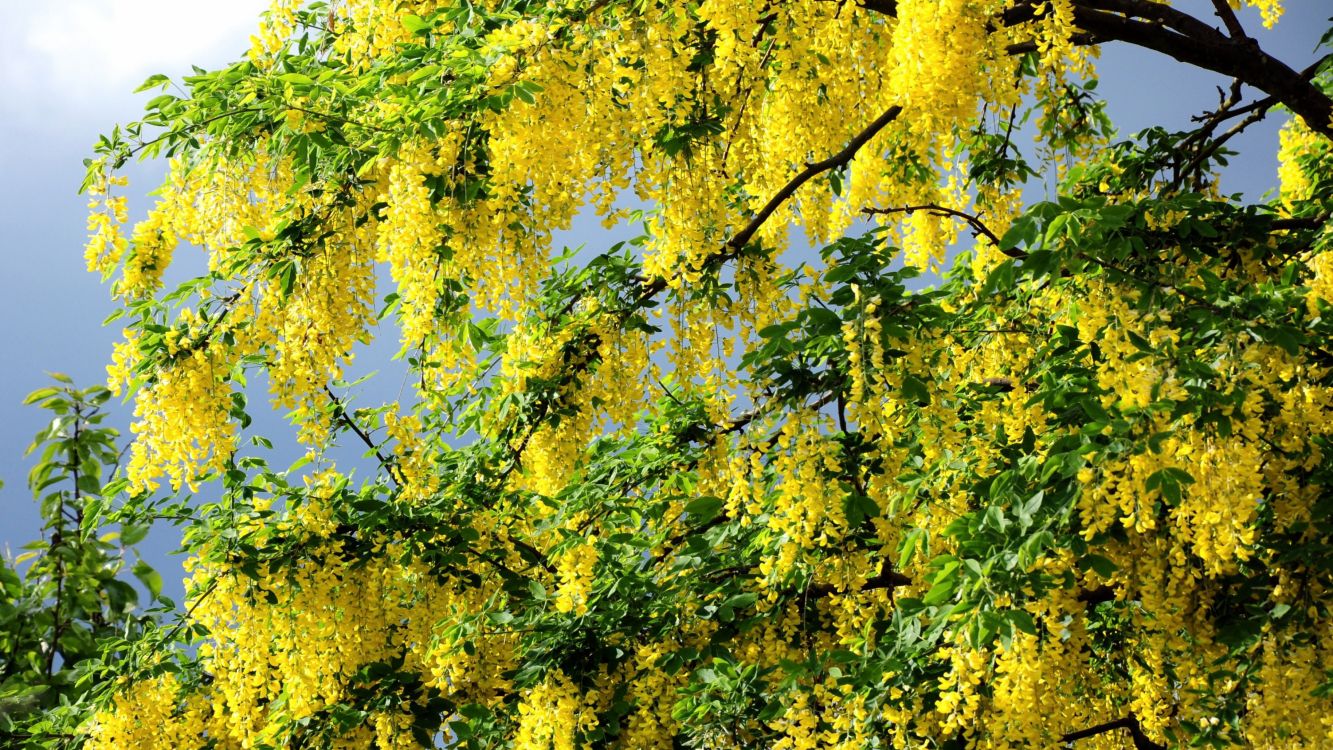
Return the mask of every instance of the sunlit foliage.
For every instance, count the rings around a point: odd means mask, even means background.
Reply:
[[[581,1],[277,0],[244,61],[160,87],[143,120],[106,136],[90,169],[90,266],[112,277],[127,334],[111,365],[111,387],[134,397],[136,423],[117,518],[179,515],[194,577],[182,624],[107,670],[124,682],[79,731],[90,748],[730,748],[1327,747],[1333,744],[1333,559],[1329,448],[1333,422],[1330,103],[1326,68],[1297,71],[1263,51],[1222,1],[1204,19],[1152,0]],[[1154,128],[1120,141],[1094,92],[1098,45],[1126,44],[1237,78],[1221,103],[1184,134]],[[1230,135],[1277,107],[1292,114],[1281,141],[1282,193],[1270,203],[1246,204],[1217,183]],[[356,410],[348,370],[359,343],[395,336],[413,377],[400,401]],[[247,415],[258,375],[309,451],[299,467],[271,469]],[[171,156],[171,172],[145,222],[128,227],[117,171],[134,156]],[[637,238],[564,256],[552,238],[587,211]],[[206,252],[209,273],[168,293],[160,285],[173,253]],[[363,449],[379,469],[367,478],[336,458]],[[1253,1],[1271,25],[1281,6]]]

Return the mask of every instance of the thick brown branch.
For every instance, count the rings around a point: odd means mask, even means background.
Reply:
[[[1232,39],[1185,14],[1162,4],[1145,0],[1077,0],[1074,11],[1075,23],[1083,29],[1105,40],[1122,41],[1159,52],[1179,61],[1235,78],[1271,95],[1305,120],[1309,128],[1333,139],[1333,101],[1301,74],[1262,50],[1250,38]],[[1134,17],[1150,19],[1141,22]]]
[[[1127,18],[1145,19],[1153,24],[1171,29],[1181,34],[1198,39],[1207,39],[1226,43],[1226,37],[1210,25],[1190,15],[1157,0],[1074,0],[1076,18],[1080,9],[1089,9],[1122,15]]]
[[[1154,0],[1073,0],[1074,22],[1083,31],[1074,38],[1075,43],[1086,44],[1120,41],[1156,51],[1188,64],[1235,78],[1268,94],[1302,117],[1311,129],[1333,140],[1333,101],[1301,74],[1259,48],[1255,40],[1243,34],[1228,36],[1191,15]],[[1021,0],[998,16],[999,25],[1013,26],[1037,20],[1038,0]],[[867,0],[859,4],[866,10],[892,16],[896,14],[896,3]],[[1012,53],[1031,51],[1032,45],[1020,44],[1011,49]]]
[[[1273,230],[1311,230],[1320,228],[1332,218],[1328,214],[1318,215],[1319,216],[1276,219],[1271,222],[1270,227]]]
[[[896,17],[897,8],[897,4],[896,0],[863,0],[857,4],[867,10],[889,16]]]
[[[1059,741],[1067,744],[1102,734],[1123,729],[1128,730],[1136,750],[1166,750],[1166,746],[1150,739],[1143,730],[1141,724],[1135,715],[1131,714],[1129,716],[1063,735]]]
[[[1039,51],[1040,46],[1036,40],[1031,40],[1012,44],[1006,47],[1006,53],[1012,56]],[[1100,44],[1103,40],[1088,32],[1076,32],[1072,34],[1069,41],[1076,46],[1089,46]]]

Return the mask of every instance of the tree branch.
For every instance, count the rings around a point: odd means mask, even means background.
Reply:
[[[1139,721],[1135,715],[1131,714],[1126,717],[1094,726],[1086,729],[1068,733],[1059,738],[1059,742],[1069,744],[1098,735],[1122,729],[1128,730],[1136,750],[1166,750],[1166,746],[1150,739],[1143,730]]]
[[[1213,0],[1216,15],[1222,20],[1227,29],[1230,36],[1234,39],[1248,38],[1236,14],[1226,0]]]
[[[1158,52],[1190,65],[1238,79],[1272,96],[1304,119],[1309,128],[1333,140],[1333,100],[1296,71],[1260,48],[1255,40],[1242,34],[1230,37],[1192,16],[1165,4],[1151,0],[1073,0],[1074,22],[1082,31],[1074,36],[1075,44],[1098,44],[1108,41],[1121,41]],[[999,25],[1014,26],[1037,20],[1038,0],[1020,0],[997,17]],[[865,0],[859,5],[866,10],[889,16],[896,16],[896,2]],[[1010,53],[1026,52],[1036,48],[1022,42],[1011,48]]]
[[[1264,119],[1274,102],[1270,97],[1255,104],[1266,103],[1262,106],[1251,107],[1249,114],[1222,134],[1208,142],[1199,146],[1199,150],[1190,161],[1181,168],[1173,183],[1177,187],[1185,181],[1194,171],[1199,169],[1205,161],[1214,155],[1230,140],[1248,128]]]
[[[332,392],[329,386],[325,385],[324,390],[334,406],[335,417],[353,432],[373,453],[380,464],[387,470],[395,483],[401,484],[400,478],[394,466],[393,461],[383,454],[380,448],[349,414],[342,400]]]
[[[807,164],[804,170],[794,177],[766,203],[744,228],[730,239],[725,245],[733,251],[741,250],[774,212],[802,186],[811,179],[821,173],[846,166],[861,148],[902,112],[901,106],[895,105],[889,108],[866,128],[851,139],[841,151],[821,161]]]
[[[182,126],[165,132],[147,141],[140,141],[124,149],[123,153],[117,155],[110,165],[114,169],[119,169],[130,159],[143,150],[172,136],[178,136],[190,131],[203,128],[216,121],[243,114],[249,114],[261,112],[261,108],[253,107],[247,107],[234,110],[218,113],[191,124],[187,127]]]
[[[779,190],[742,229],[724,243],[722,252],[709,258],[707,263],[721,263],[734,257],[747,245],[754,235],[780,206],[794,195],[797,190],[810,180],[821,173],[847,165],[860,149],[901,113],[902,107],[894,104],[849,141],[843,149],[822,161],[810,163]],[[668,280],[660,275],[643,284],[637,301],[640,304],[666,289]]]
[[[1000,252],[1010,257],[1021,258],[1026,255],[1019,250],[1004,247],[999,236],[990,229],[977,216],[955,209],[936,204],[924,204],[885,208],[869,207],[862,209],[862,213],[868,215],[885,215],[897,213],[913,213],[919,211],[925,211],[937,216],[959,218],[969,224],[977,234],[987,237]]]
[[[1006,47],[1006,53],[1010,55],[1019,55],[1039,51],[1040,47],[1036,39],[1012,44]],[[1091,46],[1099,44],[1104,40],[1088,32],[1074,32],[1070,38],[1072,44],[1076,46]]]
[[[1250,38],[1229,38],[1186,14],[1162,4],[1145,0],[1076,0],[1074,9],[1075,23],[1081,28],[1105,40],[1122,41],[1159,52],[1179,61],[1232,77],[1271,95],[1304,119],[1309,128],[1333,140],[1333,101],[1299,73],[1264,51]],[[1146,18],[1153,22],[1140,21],[1136,18]]]

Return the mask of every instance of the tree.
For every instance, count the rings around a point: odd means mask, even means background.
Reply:
[[[101,407],[111,395],[104,386],[77,389],[65,375],[54,374],[57,384],[31,393],[25,402],[53,412],[52,422],[37,434],[27,452],[39,454],[27,482],[41,510],[43,538],[26,545],[27,552],[0,562],[0,686],[0,743],[7,747],[36,747],[74,737],[94,694],[115,687],[98,676],[103,660],[114,660],[148,629],[153,615],[139,608],[139,592],[122,578],[130,553],[149,530],[141,525],[107,533],[98,523],[104,475],[114,472],[120,455],[115,446],[117,431],[102,424],[106,416]],[[130,570],[155,601],[161,593],[162,578],[137,552]]]
[[[102,139],[86,187],[95,198],[89,264],[115,279],[128,333],[111,366],[112,387],[134,395],[137,426],[115,518],[179,517],[194,573],[181,623],[120,661],[121,689],[83,729],[89,747],[986,747],[1326,746],[1331,740],[1333,497],[1330,493],[1333,122],[1326,57],[1300,72],[1269,54],[1225,1],[1198,15],[1152,0],[910,0],[654,3],[641,0],[281,3],[270,11],[247,59],[219,71],[199,71],[149,101],[145,118]],[[1118,141],[1094,92],[1093,49],[1123,43],[1235,79],[1189,132],[1154,128]],[[1234,135],[1278,108],[1295,114],[1283,132],[1281,196],[1254,204],[1224,192],[1216,175]],[[413,387],[400,401],[358,409],[347,366],[381,321],[394,323]],[[247,436],[247,379],[258,373],[311,452],[286,470],[269,467],[263,436]],[[156,207],[126,235],[117,171],[129,158],[172,156]],[[552,237],[587,207],[638,238],[559,256]],[[164,294],[161,276],[180,242],[205,248],[209,273]],[[1038,178],[1059,185],[1053,200],[1031,200]],[[1015,141],[1025,122],[1039,134],[1035,151]],[[1282,9],[1275,0],[1253,0],[1270,24]],[[358,478],[349,443],[376,467]],[[791,262],[807,238],[819,257]]]

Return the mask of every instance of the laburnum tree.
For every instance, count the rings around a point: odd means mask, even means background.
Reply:
[[[1328,455],[1333,427],[1333,65],[1276,58],[1235,0],[1177,6],[1151,0],[483,0],[277,0],[245,60],[172,83],[155,76],[145,118],[103,137],[90,164],[90,265],[111,277],[127,329],[109,372],[112,388],[134,398],[134,439],[125,468],[87,523],[167,517],[181,526],[192,579],[180,615],[95,672],[83,720],[52,728],[50,741],[94,748],[1004,748],[1329,747],[1333,742],[1333,473]],[[1109,44],[1223,75],[1220,102],[1183,133],[1155,127],[1121,141],[1094,92],[1096,50]],[[1259,203],[1226,192],[1218,177],[1236,133],[1282,111],[1291,116],[1280,137],[1280,195]],[[396,338],[409,378],[398,401],[365,405],[366,387],[348,383],[352,355],[375,335]],[[293,467],[270,467],[266,439],[249,428],[255,378],[310,452]],[[145,220],[129,227],[120,170],[130,158],[170,156],[170,172]],[[563,254],[554,240],[582,212],[635,239]],[[175,251],[202,247],[208,272],[167,292],[162,279]],[[1270,25],[1282,13],[1278,0],[1248,0]]]

